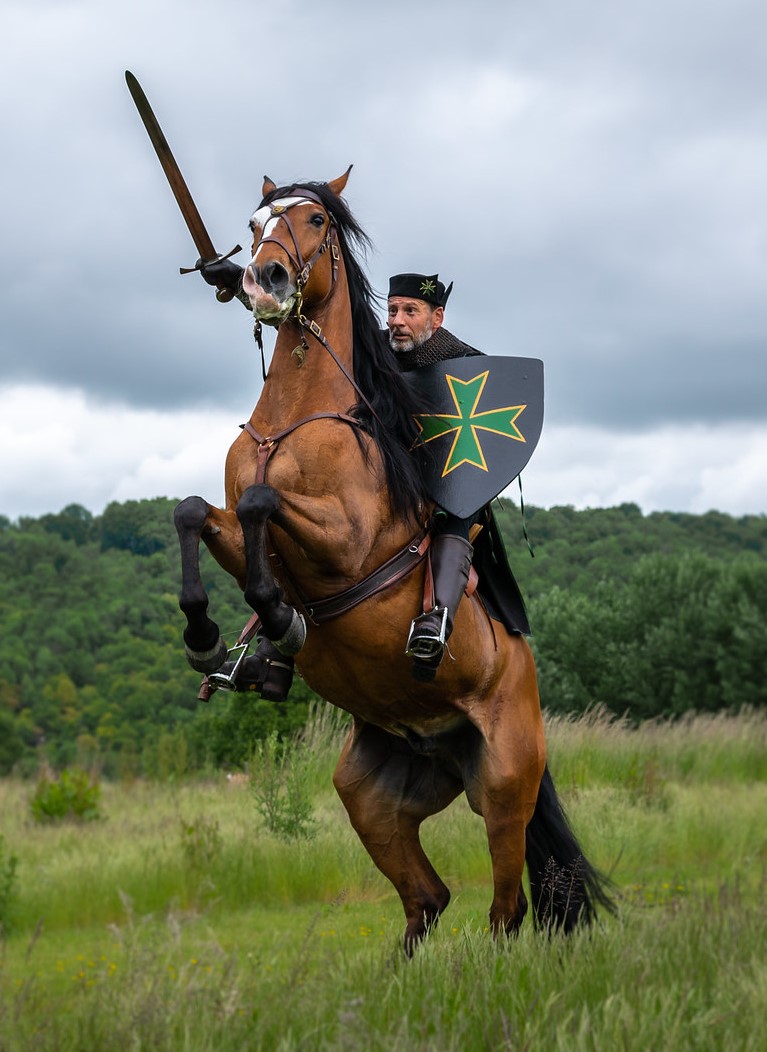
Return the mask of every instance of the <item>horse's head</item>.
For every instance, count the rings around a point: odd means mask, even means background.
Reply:
[[[310,186],[301,185],[279,189],[271,179],[265,176],[262,202],[249,221],[253,236],[252,259],[245,269],[242,287],[249,297],[256,318],[267,323],[278,324],[293,312],[323,301],[331,292],[337,273],[340,259],[334,219],[327,206],[327,191],[336,198],[343,192],[352,166],[342,176],[328,183]]]

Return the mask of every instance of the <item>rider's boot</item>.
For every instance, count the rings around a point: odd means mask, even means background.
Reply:
[[[446,642],[452,632],[455,615],[468,581],[473,553],[473,547],[470,542],[462,537],[451,534],[437,534],[433,539],[430,552],[435,604],[433,609],[416,618],[412,623],[405,653],[414,658],[413,676],[421,681],[433,679],[444,653]]]
[[[294,672],[294,657],[282,654],[267,638],[261,638],[255,656],[261,658],[264,666],[263,679],[258,689],[261,697],[268,700],[281,702],[286,700],[292,683]]]
[[[271,641],[262,636],[254,653],[239,662],[227,662],[209,679],[215,688],[242,692],[253,691],[266,700],[281,702],[287,699],[292,682],[294,671],[294,658],[280,653]]]

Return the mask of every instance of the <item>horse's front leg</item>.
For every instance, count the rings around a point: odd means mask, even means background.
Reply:
[[[267,547],[267,521],[279,510],[280,500],[277,491],[267,484],[256,484],[245,490],[235,510],[242,529],[245,547],[246,570],[244,596],[251,608],[259,615],[262,625],[262,632],[283,655],[292,656],[300,651],[306,638],[306,626],[303,616],[283,600],[283,594],[273,575]]]
[[[206,530],[214,536],[221,534],[221,526],[212,521],[216,510],[199,496],[190,496],[178,504],[174,512],[174,520],[180,543],[182,580],[179,604],[188,622],[183,634],[187,660],[196,671],[209,674],[219,668],[226,658],[227,646],[220,634],[219,626],[207,616],[208,598],[203,585],[200,571],[199,544]]]

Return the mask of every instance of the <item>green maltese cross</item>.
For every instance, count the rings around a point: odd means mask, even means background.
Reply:
[[[453,441],[442,472],[443,478],[464,463],[488,471],[478,432],[482,430],[507,437],[515,441],[526,442],[515,422],[527,405],[509,406],[477,413],[477,408],[489,374],[488,369],[467,382],[448,374],[446,378],[456,409],[456,414],[418,414],[415,419],[420,432],[416,444],[425,444],[444,435],[453,433]]]

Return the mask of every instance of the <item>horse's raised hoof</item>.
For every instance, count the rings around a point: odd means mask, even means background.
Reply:
[[[196,671],[206,674],[217,671],[224,662],[227,656],[228,650],[227,645],[220,636],[215,646],[208,651],[196,651],[185,645],[185,655],[189,664]]]

